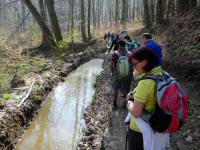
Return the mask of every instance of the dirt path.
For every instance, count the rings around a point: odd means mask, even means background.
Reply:
[[[127,127],[125,126],[123,122],[126,117],[127,113],[127,110],[121,107],[122,103],[125,100],[121,98],[119,99],[118,100],[118,109],[111,112],[111,118],[110,125],[108,130],[108,134],[106,136],[104,140],[104,146],[105,150],[123,150],[125,146],[126,136]]]

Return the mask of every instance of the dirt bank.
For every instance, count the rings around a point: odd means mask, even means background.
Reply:
[[[50,70],[47,69],[44,76],[40,74],[37,75],[42,76],[42,79],[34,84],[33,89],[27,99],[25,103],[20,106],[22,107],[16,108],[14,104],[13,107],[9,107],[9,110],[5,105],[0,111],[0,149],[3,150],[10,150],[14,149],[15,146],[18,141],[21,137],[25,130],[29,125],[30,122],[34,117],[37,112],[37,110],[41,107],[43,102],[46,98],[48,94],[52,91],[53,87],[59,82],[62,81],[63,77],[67,76],[71,71],[75,69],[80,65],[89,60],[96,57],[100,53],[104,52],[106,47],[102,46],[102,41],[98,41],[97,45],[98,47],[99,48],[92,47],[88,47],[88,50],[79,53],[73,54],[71,54],[67,57],[66,58],[65,63],[57,68],[54,68]]]
[[[109,121],[110,123],[111,104],[110,106],[111,98],[110,92],[111,90],[110,85],[108,81],[110,77],[110,71],[108,65],[108,59],[106,56],[103,64],[103,68],[104,70],[97,79],[96,87],[96,91],[91,105],[87,108],[84,114],[84,118],[86,123],[86,127],[83,130],[83,135],[81,139],[78,143],[78,148],[76,149],[83,150],[99,150],[103,147],[102,142],[105,135],[108,131]]]

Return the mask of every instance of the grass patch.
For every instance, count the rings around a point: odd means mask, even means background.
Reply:
[[[49,60],[48,59],[35,57],[36,58],[33,58],[21,60],[17,62],[0,62],[0,88],[6,88],[10,83],[14,75],[23,76],[31,72],[37,72],[43,69],[49,65],[50,67],[49,69],[53,68],[57,68],[61,65],[64,64],[64,60],[59,59],[61,58],[55,58],[57,59],[53,60],[52,64],[49,64]]]
[[[34,97],[35,102],[36,101],[37,102],[41,101],[41,96],[37,95]]]
[[[12,98],[12,94],[10,93],[4,93],[3,95],[3,99],[6,100],[8,100]]]

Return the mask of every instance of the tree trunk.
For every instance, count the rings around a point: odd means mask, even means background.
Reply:
[[[143,19],[145,27],[147,28],[151,27],[152,24],[150,18],[149,12],[148,1],[147,0],[143,0],[144,12],[144,19]]]
[[[45,23],[37,10],[31,2],[30,0],[23,0],[25,4],[26,4],[34,18],[37,22],[41,29],[44,34],[45,32],[45,36],[48,40],[48,42],[52,49],[55,49],[56,45],[56,43],[52,34],[51,33],[51,32],[48,27]]]
[[[193,9],[193,8],[197,7],[197,0],[190,0],[189,3],[189,9]]]
[[[167,6],[166,19],[167,23],[169,20],[171,10],[171,6],[172,0],[168,0]]]
[[[150,16],[151,22],[154,22],[155,20],[155,0],[150,0],[150,8],[149,6],[150,10]]]
[[[85,18],[84,5],[84,0],[81,0],[81,29],[82,41],[86,42],[85,41],[87,40],[86,36],[85,23]]]
[[[100,16],[100,0],[98,0],[97,11],[98,11],[97,16],[98,28],[100,28],[100,19],[101,21]]]
[[[25,21],[26,14],[25,5],[23,1],[21,1],[21,5],[22,17],[23,24],[22,25],[22,32],[25,32],[26,30],[26,19]]]
[[[189,0],[177,0],[176,3],[176,10],[178,15],[182,15],[184,13],[188,11],[189,7]]]
[[[71,39],[72,43],[74,40],[74,0],[69,0],[69,13],[70,27],[69,26]]]
[[[121,23],[124,24],[127,22],[128,12],[128,0],[122,0],[122,12]]]
[[[96,5],[95,0],[92,0],[92,6],[93,20],[93,26],[96,27],[96,10],[95,12],[96,8],[95,5],[96,7],[95,3]]]
[[[91,0],[88,0],[88,22],[87,26],[88,32],[88,39],[90,40],[92,38],[90,28],[90,24],[91,26],[90,22],[91,14],[90,15],[91,7]]]
[[[173,0],[171,2],[170,12],[171,16],[176,16],[176,10],[175,1]]]
[[[43,0],[39,0],[40,14],[44,22],[46,22],[46,20],[47,16],[46,11],[44,7],[44,1]],[[48,41],[48,39],[46,37],[44,32],[43,31],[42,29],[42,42],[41,46],[43,49],[47,49],[50,48]]]
[[[119,0],[116,0],[115,13],[115,22],[117,25],[119,18]]]
[[[132,13],[132,19],[134,22],[135,18],[135,10],[136,6],[135,8],[136,2],[137,1],[133,0]]]
[[[59,25],[55,9],[54,4],[54,0],[46,0],[47,10],[48,8],[48,13],[50,18],[53,31],[55,37],[57,42],[62,41],[62,36]]]
[[[163,0],[157,0],[156,7],[156,13],[155,18],[156,20],[155,21],[156,25],[160,25],[164,23],[164,17],[163,13],[164,15],[163,8]]]

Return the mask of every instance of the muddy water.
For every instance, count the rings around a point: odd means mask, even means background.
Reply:
[[[48,99],[40,111],[37,118],[34,120],[22,139],[18,144],[16,148],[18,150],[75,150],[76,148],[77,139],[81,136],[81,129],[84,125],[84,121],[82,118],[84,110],[89,104],[91,102],[93,95],[95,91],[94,87],[96,76],[99,75],[102,69],[102,63],[103,61],[99,59],[95,59],[81,66],[75,71],[73,72],[67,77],[65,82],[58,85],[55,89],[54,94]]]

